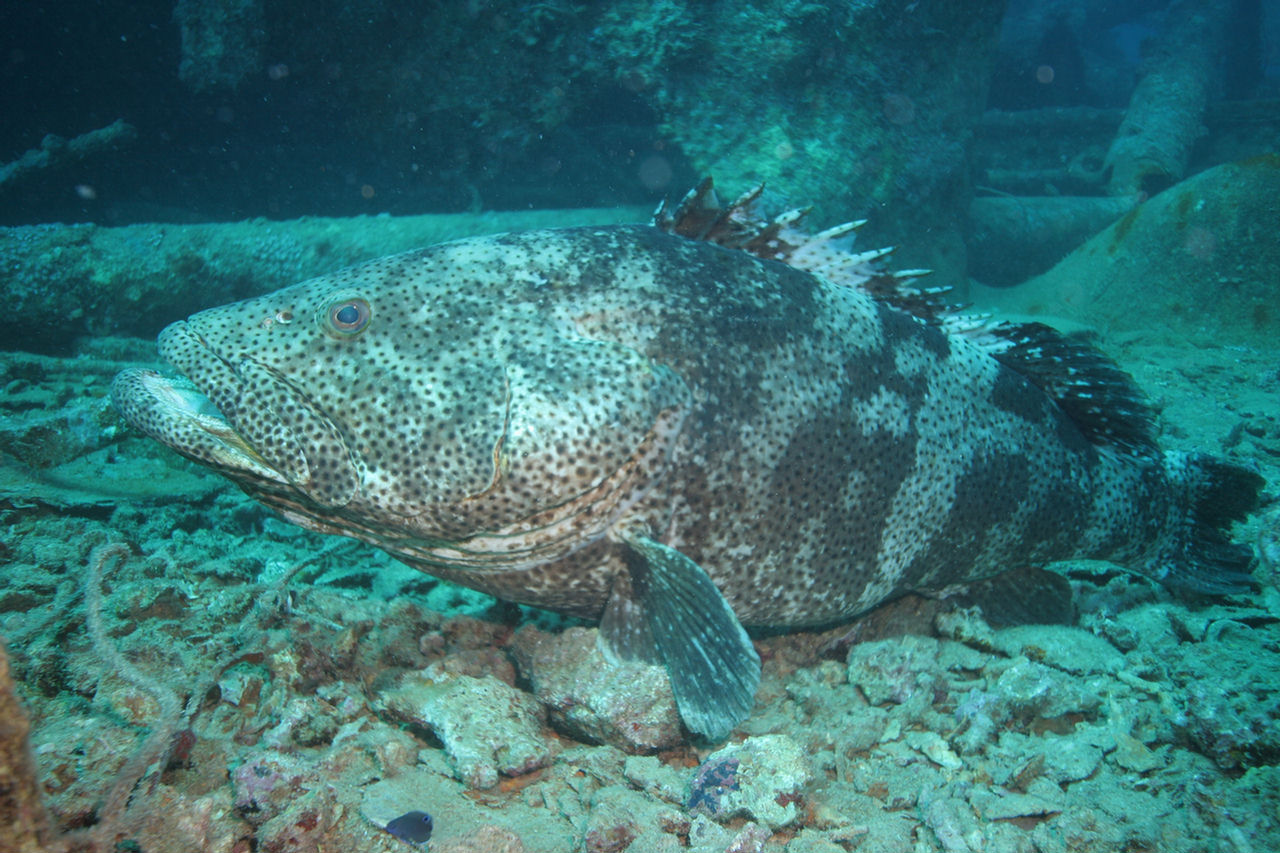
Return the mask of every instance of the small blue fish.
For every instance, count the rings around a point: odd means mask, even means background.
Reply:
[[[428,813],[420,811],[411,811],[390,821],[385,828],[392,835],[406,842],[418,844],[424,844],[430,839],[433,828],[433,819]]]

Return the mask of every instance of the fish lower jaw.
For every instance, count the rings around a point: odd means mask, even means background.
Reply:
[[[291,485],[290,481],[278,471],[266,463],[264,459],[245,442],[225,421],[212,419],[207,416],[197,416],[199,427],[210,441],[203,448],[206,454],[212,457],[216,465],[224,469],[231,469],[224,472],[230,474],[234,472],[251,475],[256,478],[286,485]]]

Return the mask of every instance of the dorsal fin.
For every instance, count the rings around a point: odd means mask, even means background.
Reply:
[[[853,254],[839,241],[852,233],[863,221],[848,222],[812,235],[799,227],[809,208],[793,209],[769,220],[755,213],[755,203],[763,192],[764,184],[752,188],[724,207],[714,192],[712,179],[707,177],[672,209],[664,201],[654,214],[654,225],[665,232],[744,251],[762,259],[778,261],[821,276],[836,285],[860,289],[878,300],[934,325],[947,326],[947,313],[956,309],[942,298],[950,288],[923,288],[912,286],[914,280],[929,273],[925,270],[886,271],[880,262],[893,251],[891,247]]]
[[[893,248],[854,253],[837,241],[852,233],[862,222],[849,222],[812,235],[797,227],[809,209],[794,209],[769,220],[758,215],[753,207],[765,188],[757,185],[726,206],[720,205],[709,177],[688,193],[673,210],[664,202],[654,214],[654,225],[665,232],[744,251],[765,260],[775,260],[821,276],[836,285],[857,288],[878,300],[951,334],[965,337],[1047,393],[1092,443],[1140,458],[1153,459],[1160,455],[1155,442],[1154,414],[1130,376],[1094,347],[1070,338],[1043,324],[997,324],[986,314],[961,314],[962,307],[945,301],[950,288],[921,288],[912,283],[928,270],[886,271],[880,262]]]
[[[1051,396],[1091,443],[1112,448],[1127,455],[1152,460],[1161,457],[1156,442],[1155,414],[1132,378],[1111,359],[1089,344],[1066,336],[1051,327],[1038,323],[1003,323],[986,329],[983,346],[1000,362],[1023,376]]]

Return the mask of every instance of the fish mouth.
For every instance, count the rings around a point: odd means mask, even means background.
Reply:
[[[177,322],[162,330],[158,343],[161,356],[183,375],[180,379],[142,368],[125,369],[112,383],[112,399],[127,423],[186,457],[212,467],[268,501],[267,493],[283,496],[296,491],[323,507],[345,506],[356,494],[360,485],[345,442],[331,420],[315,408],[294,387],[266,367],[246,358],[234,366],[205,341],[189,322]],[[309,455],[333,462],[319,473],[308,463]],[[287,406],[290,415],[287,421],[280,413]]]
[[[186,457],[228,473],[234,472],[255,479],[287,484],[287,479],[247,442],[206,396],[184,377],[169,377],[150,369],[129,368],[117,375],[111,386],[112,400],[118,411],[130,425]]]

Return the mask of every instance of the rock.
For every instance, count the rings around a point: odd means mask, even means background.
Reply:
[[[1181,644],[1178,648],[1179,653],[1166,661],[1172,679],[1185,693],[1183,713],[1174,725],[1203,753],[1211,757],[1223,769],[1273,764],[1280,755],[1280,698],[1275,689],[1280,677],[1280,627],[1273,623],[1251,629],[1233,627],[1230,631],[1216,632],[1208,629],[1218,623],[1210,622],[1205,632],[1206,642]]]
[[[972,687],[957,703],[955,717],[961,728],[953,738],[953,744],[966,754],[980,753],[994,737],[999,726],[1006,721],[1010,713],[1009,708],[1003,697],[995,693]]]
[[[236,853],[250,849],[251,837],[262,841],[266,837],[260,829],[257,833],[232,807],[230,794],[225,788],[197,797],[164,785],[158,785],[155,792],[159,808],[126,812],[115,826],[121,837],[130,838],[144,837],[148,840],[148,850],[167,851],[197,851],[201,853]],[[10,840],[9,835],[0,839],[0,848],[7,852],[16,849],[6,845]],[[126,849],[126,844],[119,845],[100,849]],[[55,849],[86,849],[73,844],[70,848],[59,847]],[[257,848],[265,852],[271,848],[264,845]]]
[[[726,850],[735,853],[765,853],[766,845],[772,833],[768,829],[755,823],[747,822],[737,831]]]
[[[677,835],[689,832],[689,821],[682,811],[670,805],[655,801],[641,792],[620,786],[608,786],[600,789],[593,795],[581,846],[585,853],[611,853],[624,850],[665,851],[676,853],[682,848]]]
[[[1164,766],[1167,760],[1167,755],[1150,749],[1138,739],[1123,733],[1116,733],[1116,748],[1110,757],[1114,762],[1124,769],[1139,773],[1144,773]]]
[[[454,766],[457,778],[474,788],[490,788],[498,783],[499,775],[518,775],[548,764],[552,756],[551,746],[542,735],[542,709],[534,698],[492,677],[478,678],[439,672],[430,668],[403,674],[393,686],[378,693],[375,706],[391,718],[432,730],[442,742]]]
[[[460,837],[432,843],[429,849],[434,853],[526,853],[526,848],[519,837],[509,830],[487,823],[470,831]]]
[[[551,722],[577,739],[610,744],[631,753],[646,753],[674,746],[682,741],[680,721],[665,669],[640,663],[609,663],[597,646],[597,629],[571,628],[556,636],[527,627],[516,636],[517,654],[539,700],[548,710]]]
[[[812,775],[803,751],[797,743],[785,735],[768,735],[752,738],[723,748],[708,756],[690,784],[689,811],[705,811],[718,821],[724,822],[740,815],[776,829],[789,825],[797,816],[800,791]]]
[[[425,811],[433,817],[433,831],[429,843],[429,853],[548,853],[579,848],[580,829],[569,826],[563,813],[548,807],[539,797],[535,806],[530,804],[519,795],[511,796],[500,795],[503,808],[495,808],[492,799],[478,796],[449,775],[447,769],[430,770],[422,765],[360,787],[361,801],[358,808],[362,821],[389,840],[398,853],[413,853],[414,848],[388,834],[382,829],[391,820],[411,811]],[[426,853],[428,846],[416,848],[419,853]],[[342,849],[364,851],[356,847]]]
[[[283,853],[289,850],[308,849],[319,849],[336,819],[333,802],[321,792],[310,791],[291,800],[285,809],[262,824],[256,835],[260,849]]]
[[[1100,707],[1102,701],[1087,681],[1074,678],[1058,670],[1019,657],[1000,674],[991,691],[1000,697],[1015,715],[1025,719],[1038,718],[1055,718],[1071,713],[1091,715]]]
[[[946,853],[970,853],[984,849],[982,830],[967,803],[957,797],[934,791],[922,792],[920,799],[920,813],[925,823],[933,833]]]
[[[1088,778],[1096,772],[1103,756],[1102,750],[1074,737],[1047,738],[1045,754],[1044,773],[1046,777],[1061,784]]]
[[[941,735],[931,731],[912,731],[907,733],[904,739],[907,745],[921,753],[943,769],[956,770],[963,768],[963,762],[951,749]]]
[[[311,787],[313,769],[310,764],[296,757],[274,750],[264,752],[240,765],[231,774],[235,807],[252,822],[257,824],[273,818],[297,798],[300,790]]]
[[[968,607],[942,611],[935,619],[935,627],[940,634],[980,651],[991,651],[994,647],[994,630],[984,619],[980,608]]]
[[[632,756],[627,757],[624,764],[623,774],[627,781],[641,790],[652,793],[669,802],[682,804],[685,799],[684,793],[685,783],[682,775],[653,756]]]
[[[286,810],[258,828],[256,836],[260,853],[289,853],[306,850],[359,850],[371,853],[395,853],[403,844],[381,830],[369,826],[356,809],[347,809],[330,787],[320,787],[296,798]],[[200,850],[199,846],[158,846],[157,850]]]
[[[733,835],[730,831],[704,814],[696,814],[691,819],[688,837],[691,851],[725,851],[732,842]]]
[[[1111,644],[1097,635],[1073,626],[1057,625],[1026,625],[1007,628],[995,632],[992,641],[995,648],[1012,657],[1024,654],[1052,667],[1074,674],[1091,673],[1111,673],[1123,668],[1125,662],[1122,654]]]
[[[1280,329],[1280,311],[1275,310],[1274,284],[1280,264],[1280,242],[1258,238],[1258,229],[1275,220],[1274,199],[1280,195],[1280,155],[1272,154],[1211,168],[1177,184],[1142,203],[1042,275],[1011,289],[972,287],[971,296],[979,306],[1015,315],[1038,315],[1047,323],[1054,318],[1086,324],[1110,335],[1138,334],[1148,341],[1270,347]]]
[[[890,715],[883,709],[872,705],[858,709],[857,713],[848,718],[837,734],[836,745],[842,753],[857,752],[865,752],[881,741],[885,733]]]
[[[1046,779],[1061,785],[1088,778],[1097,772],[1105,750],[1095,742],[1099,739],[1099,733],[1092,727],[1082,725],[1069,734],[1034,737],[1018,731],[1011,731],[1001,734],[997,748],[989,755],[988,772],[997,784],[1017,790],[1027,790],[1038,780]]]
[[[1020,794],[981,789],[974,791],[970,798],[970,803],[976,808],[983,819],[990,821],[1051,815],[1062,811],[1063,798],[1060,792],[1056,794],[1043,788],[1035,793]]]
[[[1137,642],[1135,648],[1151,648],[1163,650],[1175,647],[1182,641],[1174,627],[1174,617],[1170,607],[1164,604],[1152,604],[1141,605],[1118,613],[1112,621],[1122,630],[1136,638]]]
[[[806,828],[801,830],[787,845],[785,853],[844,853],[848,848],[841,846],[821,832]]]
[[[915,694],[925,690],[931,697],[941,677],[941,668],[938,660],[939,642],[935,639],[917,636],[905,636],[854,645],[848,656],[848,678],[850,683],[862,690],[871,705],[880,705],[890,702],[901,704]]]

